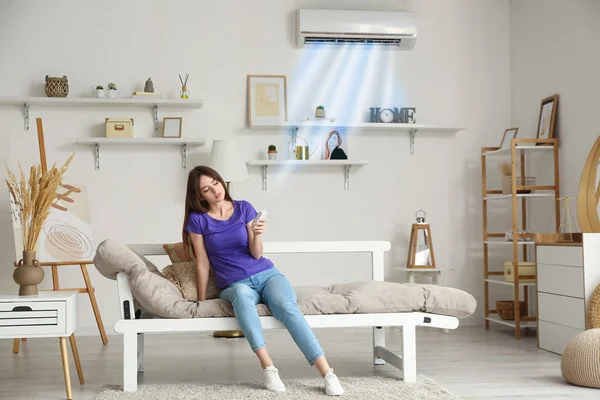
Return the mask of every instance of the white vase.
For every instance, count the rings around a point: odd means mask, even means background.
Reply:
[[[268,155],[268,159],[271,160],[276,160],[277,158],[277,152],[269,152]]]
[[[96,92],[96,97],[99,98],[103,98],[105,97],[105,93],[103,89],[97,89]]]
[[[107,90],[108,97],[110,98],[114,98],[116,96],[117,90],[113,90],[109,89],[110,90]]]

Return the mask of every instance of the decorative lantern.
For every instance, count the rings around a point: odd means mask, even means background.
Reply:
[[[412,224],[409,245],[406,268],[435,268],[435,261],[431,233],[429,224],[425,224],[426,213],[422,210],[418,210],[416,214],[416,223]],[[422,235],[419,234],[422,230]],[[421,236],[421,241],[418,237]]]

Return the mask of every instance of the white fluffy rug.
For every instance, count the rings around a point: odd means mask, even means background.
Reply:
[[[332,399],[332,397],[326,396],[322,379],[293,379],[283,380],[287,391],[283,393],[276,393],[265,390],[262,382],[200,383],[192,383],[153,385],[138,385],[138,392],[128,393],[122,391],[122,386],[105,386],[97,396],[95,400],[116,400],[139,399],[159,400],[176,399],[228,400],[305,399],[309,400],[322,398]],[[339,377],[345,391],[344,395],[339,399],[358,399],[362,400],[375,399],[401,399],[428,400],[439,399],[449,400],[458,398],[426,376],[419,375],[416,383],[408,384],[395,377]]]

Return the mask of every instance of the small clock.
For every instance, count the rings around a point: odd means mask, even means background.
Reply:
[[[379,118],[381,122],[386,123],[390,123],[394,121],[395,115],[394,111],[392,109],[386,108],[387,109],[382,109],[380,113],[379,114]]]

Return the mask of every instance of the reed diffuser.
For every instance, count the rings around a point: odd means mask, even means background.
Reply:
[[[19,286],[19,296],[38,295],[37,285],[43,281],[44,274],[36,257],[37,242],[42,228],[50,213],[50,208],[58,201],[70,195],[76,188],[71,189],[62,194],[58,193],[58,189],[74,155],[73,153],[61,168],[57,170],[55,163],[48,172],[40,164],[34,165],[30,168],[29,179],[26,178],[20,163],[19,164],[20,176],[18,180],[7,165],[8,179],[5,179],[13,204],[15,216],[21,226],[21,231],[23,246],[23,258],[18,263],[18,267],[14,269],[13,278]]]
[[[180,74],[179,77],[182,86],[180,94],[180,98],[185,99],[189,98],[189,93],[187,87],[188,77],[189,79],[189,74],[186,73],[185,78],[184,80]]]

